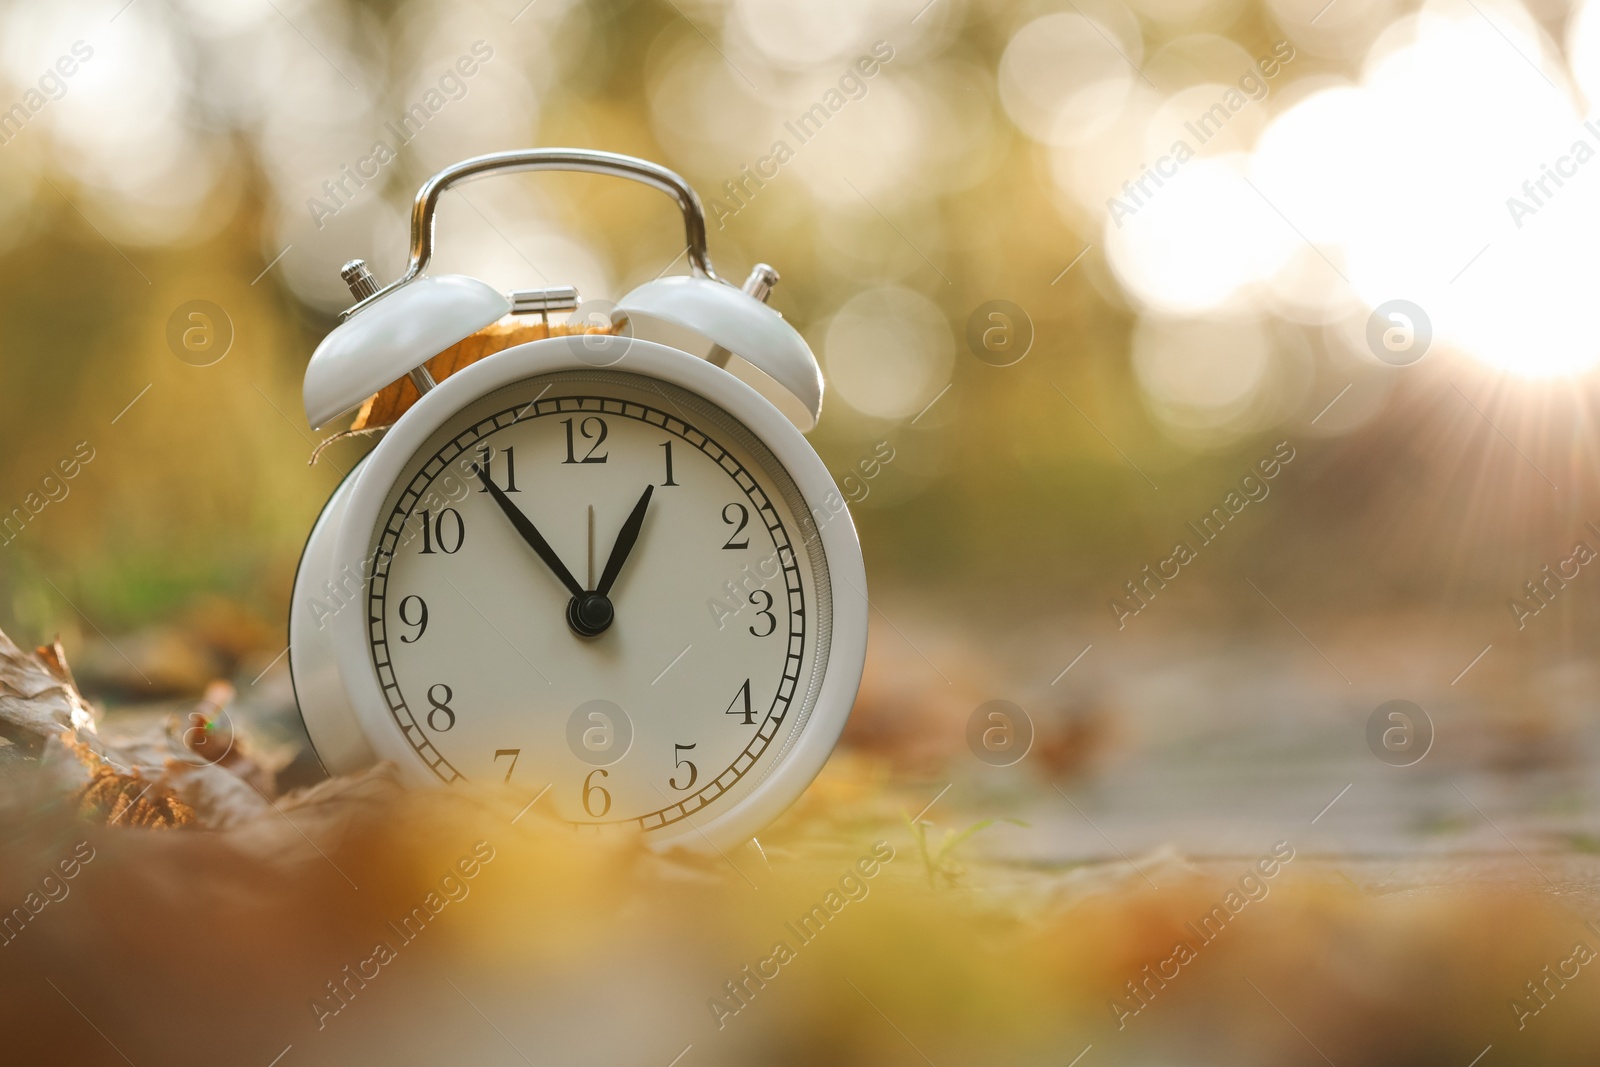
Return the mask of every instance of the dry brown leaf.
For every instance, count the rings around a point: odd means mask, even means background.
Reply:
[[[223,829],[243,824],[272,809],[273,774],[251,754],[236,733],[226,710],[236,694],[228,682],[213,682],[193,712],[181,723],[176,716],[135,731],[103,738],[96,733],[92,710],[79,693],[60,642],[26,653],[0,631],[0,734],[31,755],[42,755],[52,737],[73,756],[37,784],[49,793],[70,797],[72,806],[89,821],[116,826]]]
[[[187,717],[187,724],[180,735],[183,746],[208,764],[220,767],[241,779],[265,796],[271,796],[275,791],[274,774],[260,765],[246,750],[234,731],[228,709],[236,694],[233,686],[225,681],[214,681],[207,688],[202,700]]]
[[[228,830],[248,824],[272,811],[273,803],[268,797],[245,780],[219,767],[211,765],[194,766],[175,761],[169,764],[161,779],[171,790],[173,795],[193,810],[196,829]]]
[[[59,641],[30,653],[19,648],[4,633],[0,633],[0,735],[32,754],[38,754],[50,737],[69,731],[95,732],[94,713],[78,692]]]
[[[37,646],[35,652],[48,671],[64,684],[76,687],[76,682],[67,663],[65,653],[58,636],[50,645]]]
[[[325,860],[328,853],[336,851],[351,824],[359,822],[374,824],[392,816],[404,793],[395,765],[382,761],[371,767],[297,791],[251,812],[240,810],[238,818],[218,824],[216,828],[226,830],[228,843],[243,853],[272,864],[283,865]]]
[[[195,824],[195,811],[161,782],[147,780],[136,770],[126,774],[119,771],[71,733],[63,733],[61,742],[73,752],[90,772],[90,780],[74,797],[79,814],[90,821],[101,824],[160,829]]]
[[[528,322],[508,316],[462,340],[428,361],[426,367],[436,382],[483,358],[513,346],[549,337],[614,332],[608,329],[569,323],[550,325],[543,322]],[[393,423],[421,397],[408,375],[392,383],[364,403],[348,432],[356,432],[387,426]]]

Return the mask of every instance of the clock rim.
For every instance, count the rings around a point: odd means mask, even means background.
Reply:
[[[589,335],[578,349],[571,338],[545,338],[509,348],[456,372],[427,393],[395,423],[354,472],[337,530],[333,554],[334,572],[347,565],[362,573],[381,508],[406,464],[427,439],[453,416],[493,391],[542,374],[603,369],[658,379],[703,397],[739,421],[767,447],[787,472],[812,512],[836,498],[841,509],[816,527],[828,568],[834,623],[822,683],[807,721],[791,749],[746,796],[709,820],[698,821],[691,815],[677,829],[643,833],[650,847],[726,848],[749,839],[787,810],[812,782],[832,754],[856,699],[865,662],[868,616],[864,562],[847,502],[820,457],[786,416],[750,386],[705,360],[662,344],[629,337]],[[329,622],[329,639],[346,699],[376,756],[394,761],[408,784],[446,788],[421,765],[391,719],[366,639],[364,594],[358,611],[339,611]]]

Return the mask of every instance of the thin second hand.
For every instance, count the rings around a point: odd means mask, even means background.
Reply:
[[[588,508],[587,520],[588,524],[587,533],[587,589],[592,591],[595,587],[594,562],[594,509],[592,503]]]

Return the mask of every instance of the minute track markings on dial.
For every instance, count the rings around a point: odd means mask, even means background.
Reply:
[[[427,458],[420,453],[412,463],[413,477],[405,487],[396,486],[399,497],[378,534],[375,557],[382,561],[382,577],[371,586],[373,660],[389,709],[422,761],[446,783],[463,777],[413,719],[387,651],[385,607],[390,565],[404,525],[433,483],[463,453],[502,430],[532,424],[545,416],[589,413],[618,416],[662,430],[705,456],[740,488],[754,515],[762,514],[760,526],[770,532],[781,571],[775,589],[787,592],[791,610],[809,587],[799,572],[812,573],[795,551],[801,544],[790,540],[789,520],[771,511],[786,502],[800,526],[808,525],[806,502],[788,482],[787,472],[769,456],[762,442],[735,419],[720,411],[701,412],[699,404],[667,395],[653,382],[625,384],[666,400],[677,412],[686,412],[679,400],[752,453],[758,468],[777,480],[755,479],[740,458],[695,425],[638,400],[595,395],[542,396],[478,418]],[[681,822],[692,813],[705,811],[759,767],[771,743],[782,741],[781,730],[803,709],[795,705],[806,686],[801,677],[811,605],[787,612],[788,647],[770,706],[758,712],[753,736],[716,776],[703,774],[697,791],[664,808],[603,821],[608,824],[633,824],[650,831]],[[826,568],[826,560],[810,564]]]

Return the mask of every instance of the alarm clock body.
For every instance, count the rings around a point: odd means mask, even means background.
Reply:
[[[776,407],[731,374],[686,352],[628,336],[587,335],[539,340],[497,353],[450,376],[416,402],[340,486],[313,530],[296,581],[290,628],[291,668],[306,729],[329,771],[344,772],[386,758],[414,784],[499,783],[545,803],[576,826],[632,828],[654,843],[723,846],[751,837],[792,803],[821,769],[842,730],[860,683],[866,643],[867,599],[861,552],[844,500],[817,454]]]

